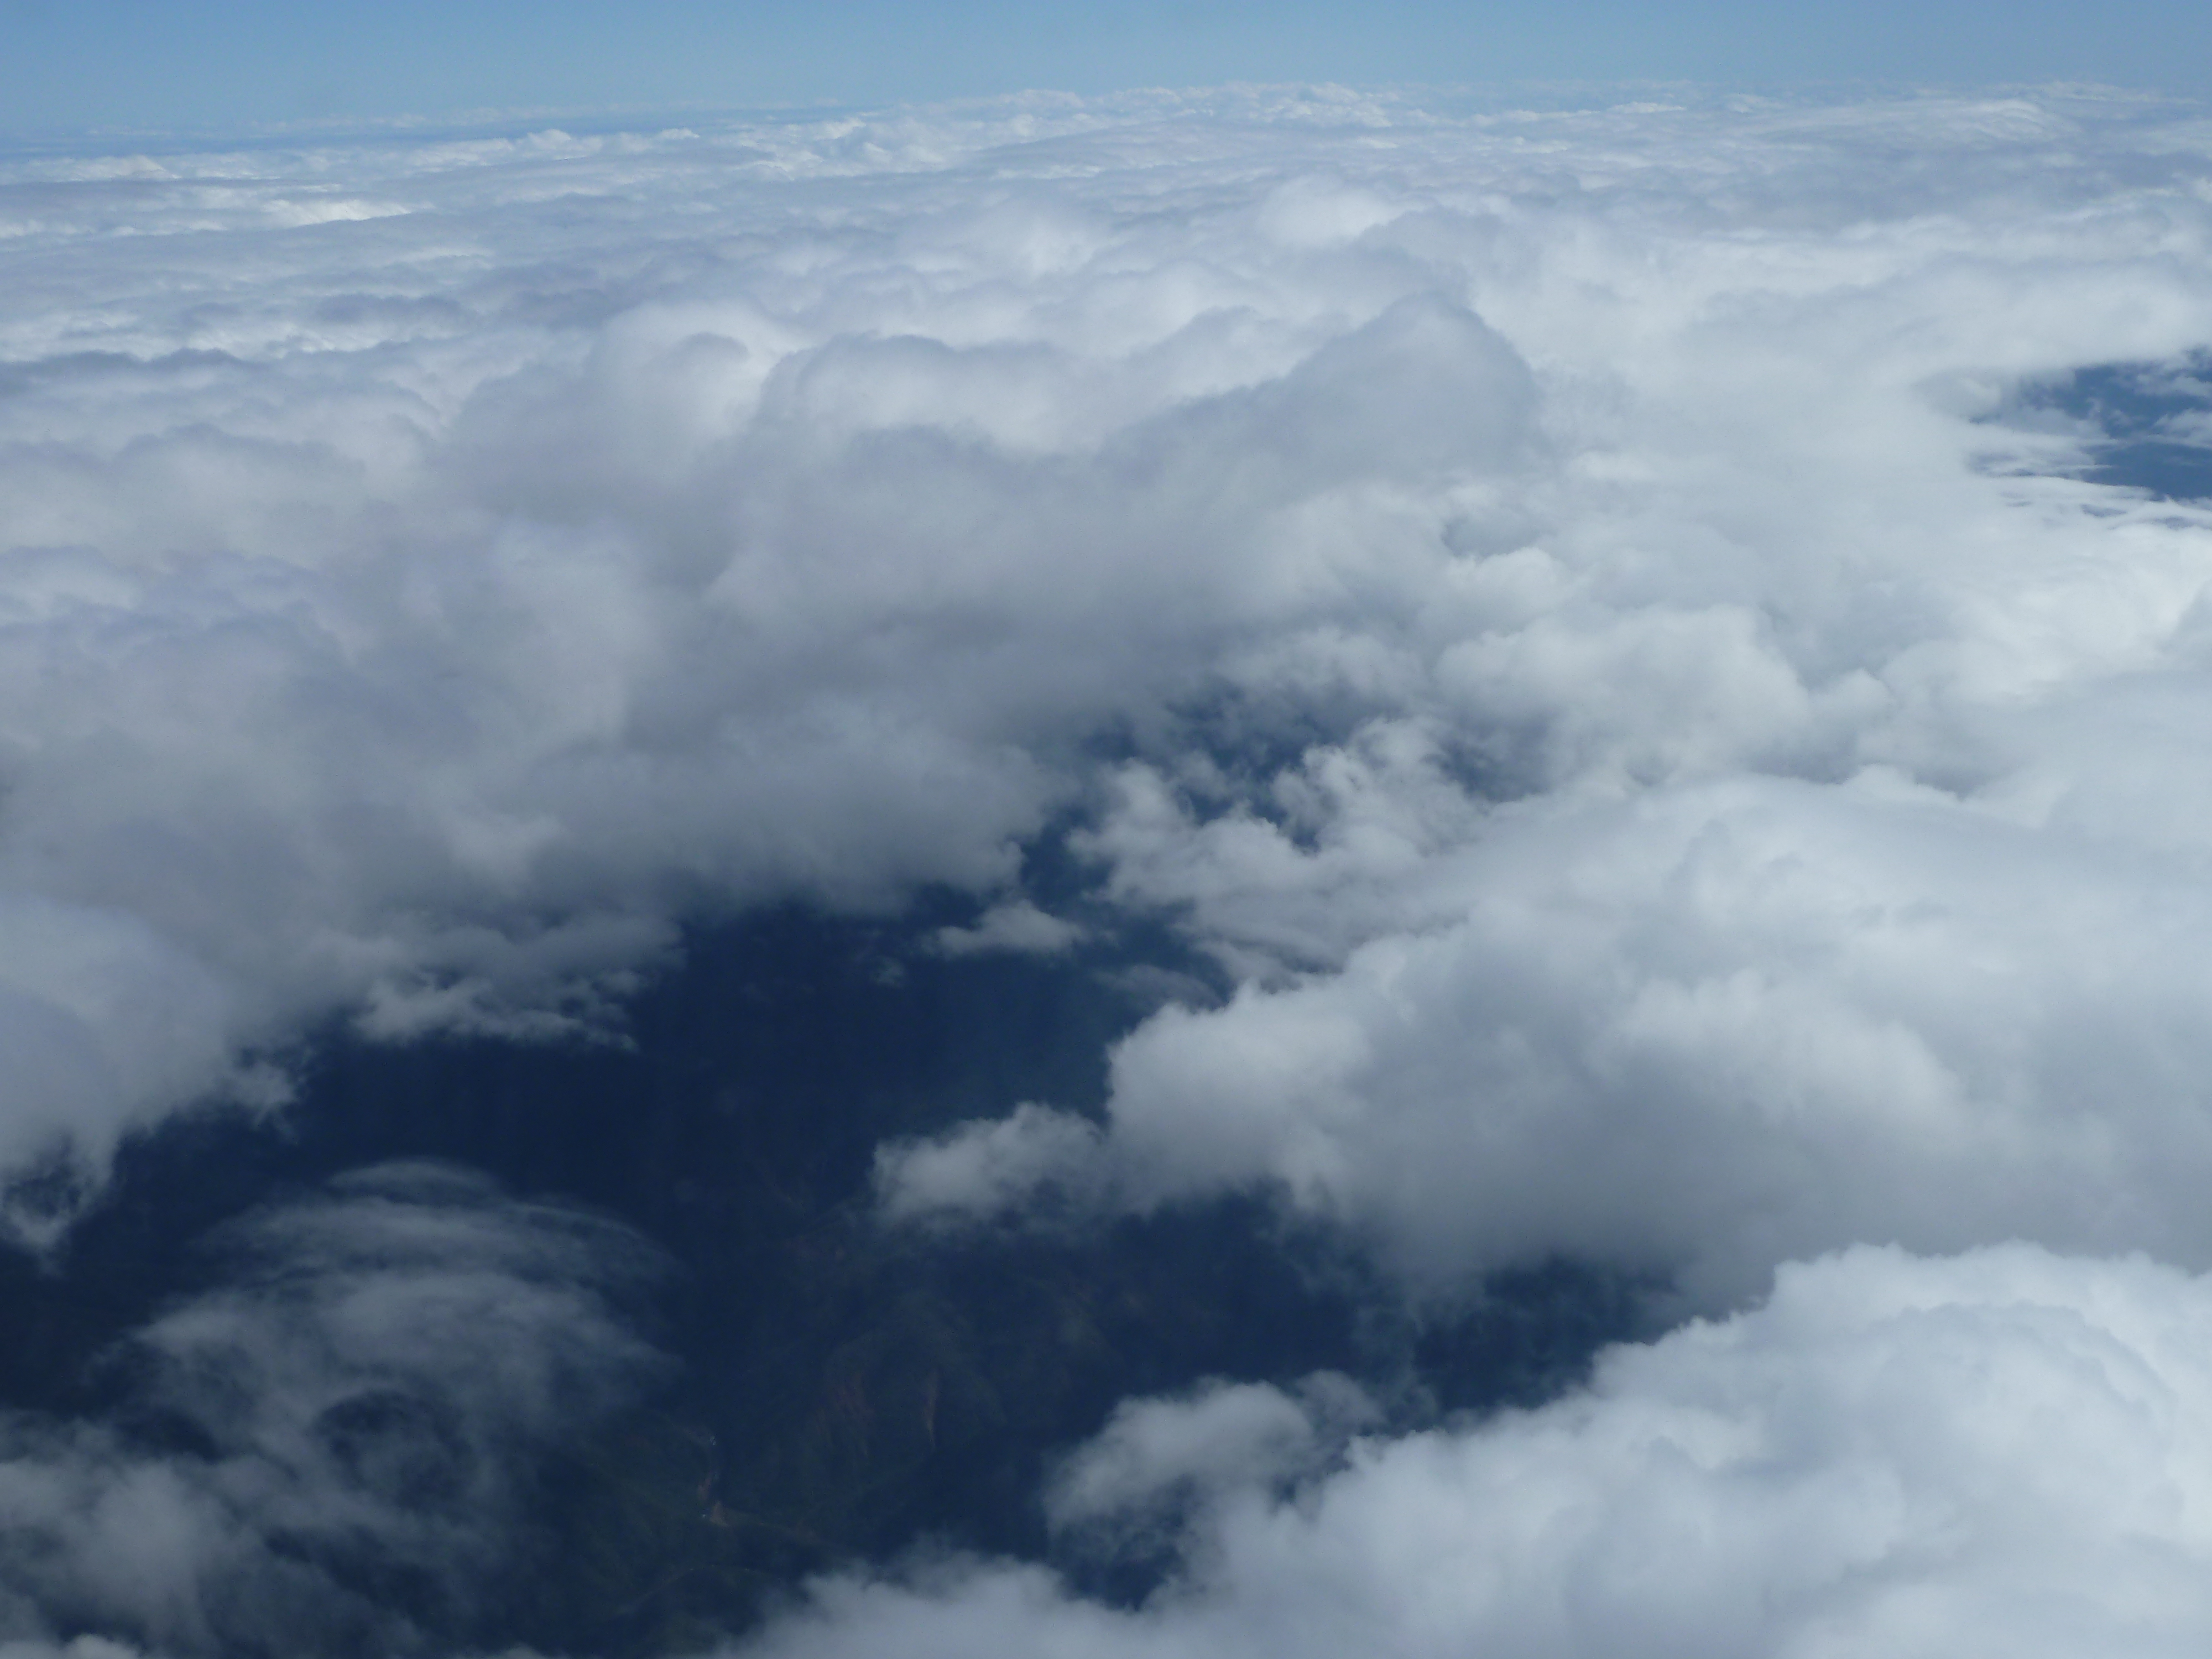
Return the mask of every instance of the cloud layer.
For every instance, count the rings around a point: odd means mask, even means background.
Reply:
[[[1170,1482],[1202,1492],[1182,1534],[1183,1572],[1139,1609],[1119,1611],[1073,1599],[1042,1569],[938,1564],[905,1583],[838,1581],[820,1587],[818,1606],[745,1650],[763,1659],[820,1659],[896,1651],[927,1659],[1006,1650],[1073,1659],[1118,1656],[1492,1654],[1511,1659],[1616,1655],[1803,1659],[1863,1653],[2178,1656],[2196,1650],[2211,1624],[2212,1493],[2206,1485],[2212,1285],[2145,1261],[2080,1262],[2011,1246],[1935,1262],[1867,1248],[1785,1270],[1765,1307],[1608,1355],[1587,1393],[1473,1429],[1344,1443],[1342,1420],[1268,1389],[1227,1389],[1126,1413],[1072,1476],[1091,1508],[1139,1509]],[[1342,1451],[1334,1471],[1314,1475],[1307,1460],[1333,1430]]]
[[[1164,1006],[1117,1048],[1103,1123],[1039,1103],[881,1159],[892,1218],[1139,1206],[1253,1188],[1340,1223],[1423,1292],[1561,1254],[1666,1278],[1705,1310],[1765,1306],[1614,1357],[1588,1396],[1485,1428],[1347,1442],[1363,1409],[1333,1384],[1129,1407],[1057,1491],[1070,1528],[1182,1540],[1179,1587],[1134,1614],[1073,1600],[1041,1571],[957,1567],[933,1584],[833,1583],[768,1651],[1732,1652],[2201,1650],[2202,1498],[2191,1486],[2212,1148],[2204,1103],[2212,512],[2120,483],[2093,408],[2037,392],[2091,364],[2183,362],[2212,336],[2212,127],[2197,111],[2100,94],[1506,112],[1323,91],[1060,101],[685,131],[9,159],[0,179],[0,1160],[18,1230],[51,1232],[128,1132],[210,1100],[278,1107],[300,1046],[332,1018],[393,1040],[453,1030],[524,1039],[605,1025],[693,922],[777,898],[881,910],[949,888],[975,906],[927,949],[1076,952],[1164,922],[1215,959],[1231,994]],[[417,1465],[329,1426],[380,1369],[454,1446],[539,1431],[587,1380],[642,1364],[596,1310],[597,1238],[533,1278],[544,1217],[366,1188],[257,1234],[281,1265],[146,1332],[152,1398],[199,1437],[191,1458],[142,1456],[108,1427],[11,1427],[14,1630],[210,1648],[222,1586],[271,1632],[333,1589],[268,1540],[343,1524],[437,1585],[469,1549],[392,1496]],[[1047,893],[1024,848],[1075,872]]]
[[[1250,96],[1015,106],[874,123],[15,164],[0,475],[9,503],[0,898],[9,926],[0,1158],[101,1158],[128,1127],[210,1092],[277,1099],[286,1045],[333,1012],[392,1036],[451,1026],[529,1035],[597,1018],[690,917],[775,896],[879,905],[934,881],[1003,901],[969,943],[1014,939],[1016,845],[1073,811],[1112,902],[1176,914],[1255,989],[1210,1023],[1164,1023],[1124,1054],[1117,1146],[1156,1188],[1272,1179],[1455,1262],[1471,1246],[1394,1187],[1467,1164],[1507,1048],[1530,1159],[1555,1170],[1669,1089],[1724,1115],[1791,1020],[1796,1122],[1734,1137],[1744,1165],[1604,1241],[1495,1223],[1483,1258],[1601,1243],[1742,1281],[1778,1255],[1893,1232],[1941,1246],[2039,1227],[2032,1145],[2019,1204],[1948,1233],[1869,1206],[1847,1181],[1943,1187],[1976,1133],[1956,1124],[1923,1158],[1916,1111],[1972,1117],[2000,1139],[2087,1109],[2060,1065],[2130,1021],[2185,1048],[2189,969],[2133,950],[2147,987],[2097,981],[2062,914],[2124,928],[2189,883],[2200,821],[2170,762],[2190,744],[2204,528],[2195,514],[2055,477],[2087,434],[1990,425],[2021,377],[2178,349],[2207,335],[2203,163],[2186,117],[2086,100],[1456,117],[1389,100]],[[2019,957],[2024,977],[1936,1029],[1880,970],[1863,918],[1936,904],[1914,957]],[[1344,1042],[1270,1126],[1185,1067],[1237,1056],[1279,999]],[[1842,1141],[1832,1223],[1771,1224],[1749,1210],[1807,1207],[1775,1165]],[[2001,1053],[2046,1000],[2112,1006],[2057,1057]],[[2052,901],[2040,941],[2004,936],[2002,883],[1954,890],[1994,859]],[[1881,842],[1789,898],[1761,873],[1826,839]],[[2060,1243],[2186,1244],[2190,1224],[2152,1204],[2138,1238],[2049,1218]],[[1431,1006],[1401,1034],[1376,1028],[1370,987],[1409,973]],[[2182,1139],[2186,1054],[2128,1097]],[[1535,979],[1499,1006],[1485,975]]]
[[[1051,145],[989,146],[1054,125],[1018,111],[988,120],[605,140],[561,136],[404,149],[17,165],[0,437],[9,597],[0,881],[12,939],[5,1016],[27,1055],[0,1105],[0,1158],[18,1164],[70,1144],[95,1165],[127,1127],[210,1091],[269,1097],[281,1081],[249,1063],[335,1012],[390,1036],[456,1026],[528,1035],[589,1019],[671,945],[676,920],[766,896],[889,904],[927,880],[988,892],[1013,874],[1015,843],[1091,787],[1085,746],[1207,688],[1224,647],[1338,608],[1331,555],[1279,542],[1275,517],[1329,492],[1427,488],[1510,470],[1533,443],[1528,370],[1464,301],[1420,281],[1306,279],[1238,245],[1261,203],[1192,219],[1059,186]]]

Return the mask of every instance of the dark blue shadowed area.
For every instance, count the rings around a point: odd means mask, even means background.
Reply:
[[[2085,445],[2091,462],[2084,476],[2094,482],[2145,491],[2163,500],[2212,501],[2212,351],[2199,350],[2178,360],[2155,363],[2112,363],[2083,368],[2057,380],[2037,383],[2024,390],[2014,414],[2029,417],[2057,416],[2098,434]]]
[[[888,920],[775,908],[692,933],[683,962],[634,1001],[622,1041],[537,1045],[451,1038],[391,1047],[330,1032],[306,1066],[301,1100],[274,1123],[218,1114],[177,1120],[127,1146],[115,1181],[50,1263],[0,1252],[0,1406],[112,1420],[100,1361],[121,1337],[220,1269],[197,1244],[233,1218],[382,1160],[433,1158],[489,1173],[511,1194],[580,1204],[647,1239],[674,1264],[668,1282],[628,1312],[680,1370],[661,1396],[556,1452],[537,1473],[532,1535],[515,1540],[514,1587],[465,1625],[428,1632],[459,1650],[644,1655],[702,1650],[805,1578],[842,1560],[888,1559],[922,1540],[1052,1559],[1039,1494],[1055,1453],[1096,1432],[1118,1401],[1221,1378],[1287,1383],[1323,1369],[1358,1377],[1399,1424],[1540,1401],[1571,1384],[1601,1344],[1644,1333],[1651,1287],[1571,1263],[1530,1264],[1448,1310],[1411,1307],[1344,1240],[1293,1222],[1263,1193],[1103,1222],[932,1235],[880,1225],[870,1198],[875,1146],[1036,1099],[1093,1113],[1104,1105],[1110,1045],[1152,1008],[1162,984],[1201,998],[1216,975],[1165,926],[1122,921],[1066,955],[947,957],[930,947],[936,928],[974,921],[973,902],[943,895]],[[1094,1593],[1128,1601],[1152,1589],[1158,1563],[1060,1563]],[[1033,858],[1033,890],[1058,910],[1081,912],[1074,872]],[[297,1653],[351,1651],[304,1621]]]

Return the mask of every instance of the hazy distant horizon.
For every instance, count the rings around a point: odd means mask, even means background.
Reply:
[[[625,8],[483,0],[457,8],[409,0],[373,8],[301,8],[256,0],[222,6],[170,0],[0,3],[0,135],[58,137],[101,130],[232,131],[289,124],[692,109],[877,108],[1042,90],[1093,95],[1139,88],[1194,88],[1231,82],[1508,87],[1523,83],[1675,83],[1790,94],[1819,86],[1969,90],[1990,87],[2094,83],[2185,98],[2212,95],[2212,18],[2179,0],[2017,4],[1997,13],[1965,0],[1838,7],[1692,0],[1657,7],[1595,0],[1562,7],[1522,0],[1474,9],[1431,0],[1387,0],[1354,11],[1326,0],[1147,0],[1046,8],[981,0],[920,9],[881,0],[805,6],[793,0],[653,0]]]

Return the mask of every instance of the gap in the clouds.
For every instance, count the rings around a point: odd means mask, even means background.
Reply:
[[[2088,465],[2081,475],[2091,482],[2139,490],[2171,501],[2212,501],[2212,349],[2201,349],[2166,361],[2094,364],[2021,387],[1996,417],[2001,423],[2080,433]]]
[[[1120,721],[1102,726],[1081,747],[1086,769],[1103,774],[1131,763],[1150,766],[1171,782],[1180,805],[1200,823],[1240,815],[1267,824],[1299,853],[1310,855],[1321,848],[1322,825],[1294,803],[1310,793],[1316,758],[1358,749],[1364,733],[1403,717],[1403,708],[1383,697],[1344,687],[1299,686],[1294,694],[1222,684],[1184,696],[1142,732]],[[1530,725],[1433,723],[1425,729],[1425,758],[1441,781],[1473,803],[1496,805],[1528,798],[1547,787],[1540,731]],[[1066,811],[1028,848],[1023,884],[1048,906],[1081,909],[1094,902],[1101,870],[1072,851],[1097,823],[1091,811]],[[1111,911],[1115,927],[1172,940],[1175,917],[1134,915],[1125,902]],[[1212,987],[1224,997],[1231,987],[1224,981]]]
[[[1038,1559],[1054,1554],[1040,1498],[1056,1456],[1099,1428],[1118,1401],[1223,1379],[1289,1383],[1322,1370],[1355,1376],[1398,1425],[1540,1401],[1572,1384],[1602,1344],[1642,1334],[1648,1302],[1626,1280],[1565,1263],[1504,1275],[1451,1311],[1413,1309],[1347,1242],[1253,1194],[1091,1223],[937,1232],[885,1227],[871,1203],[876,1146],[1035,1100],[1095,1114],[1105,1103],[1109,1049],[1175,985],[1202,996],[1218,971],[1163,923],[1099,927],[1060,955],[945,954],[939,930],[975,921],[975,901],[940,893],[892,919],[836,917],[793,905],[694,930],[678,966],[641,991],[628,1011],[627,1042],[527,1043],[458,1036],[388,1046],[331,1031],[303,1068],[299,1100],[274,1121],[214,1112],[183,1118],[127,1146],[112,1182],[51,1263],[0,1260],[0,1390],[6,1404],[78,1416],[109,1414],[101,1355],[217,1270],[192,1243],[252,1208],[310,1193],[340,1172],[396,1158],[437,1158],[490,1173],[511,1193],[580,1202],[645,1235],[677,1264],[671,1284],[629,1315],[681,1367],[681,1381],[644,1409],[562,1450],[544,1470],[534,1534],[516,1547],[538,1564],[486,1625],[448,1635],[603,1654],[668,1652],[748,1622],[769,1596],[842,1559],[887,1558],[927,1540]],[[1038,851],[1025,874],[1034,898],[1077,915],[1085,872],[1062,851]],[[1125,1601],[1150,1589],[1166,1562],[1063,1563],[1079,1584]]]

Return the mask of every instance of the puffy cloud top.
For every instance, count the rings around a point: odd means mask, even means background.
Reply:
[[[452,1025],[528,1035],[590,1018],[670,945],[678,918],[768,895],[881,904],[927,879],[989,891],[1012,874],[1014,843],[1092,783],[1085,746],[1115,726],[1155,729],[1176,701],[1210,691],[1225,649],[1334,617],[1367,580],[1368,552],[1301,520],[1326,504],[1401,519],[1431,491],[1496,487],[1538,450],[1532,376],[1454,283],[1345,253],[1330,198],[1224,177],[1215,130],[1193,124],[1205,161],[1146,122],[1079,110],[927,122],[222,155],[14,166],[0,363],[0,489],[5,489],[0,898],[11,941],[0,1012],[21,1055],[0,1098],[0,1159],[18,1165],[69,1146],[95,1164],[127,1127],[210,1091],[269,1098],[282,1080],[251,1064],[333,1011],[392,1036]],[[1044,943],[1015,904],[979,940]]]

